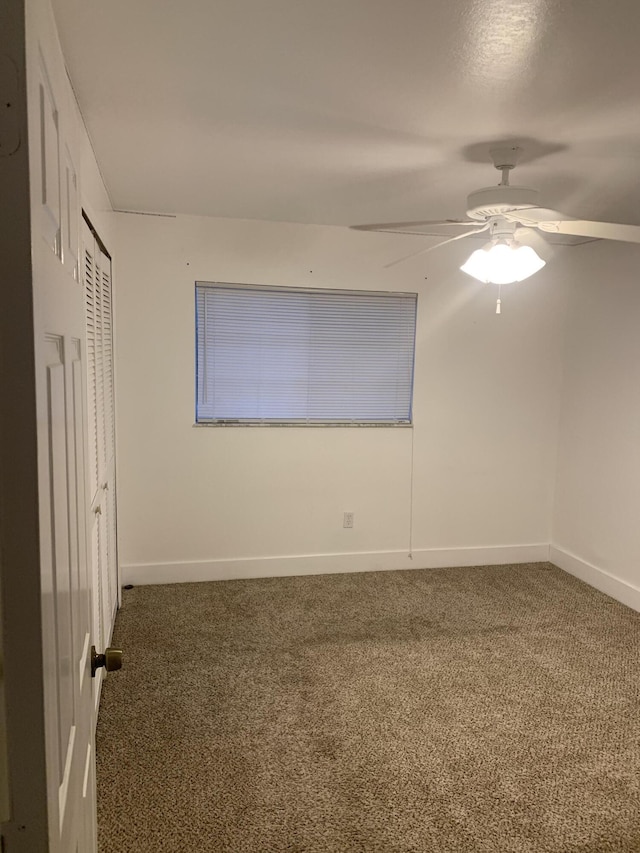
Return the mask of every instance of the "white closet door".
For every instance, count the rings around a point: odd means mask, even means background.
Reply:
[[[105,464],[103,484],[104,500],[106,520],[105,524],[108,586],[105,597],[109,610],[109,624],[113,624],[118,598],[118,581],[116,539],[115,470],[115,425],[114,390],[112,293],[111,276],[111,260],[101,251],[100,257],[101,279],[103,391],[104,399],[104,452]]]
[[[97,349],[99,345],[99,336],[100,332],[96,317],[96,298],[95,293],[96,270],[95,247],[93,235],[87,225],[83,222],[84,279],[85,287],[87,355],[87,399],[88,413],[89,453],[90,457],[88,466],[89,480],[89,497],[92,502],[95,497],[98,486],[98,442],[97,425],[98,421],[97,406]]]
[[[83,220],[83,241],[87,336],[87,365],[89,440],[90,537],[94,586],[93,615],[95,635],[100,646],[104,648],[109,645],[118,599],[118,576],[116,546],[115,455],[112,318],[111,261],[87,224]],[[94,701],[99,702],[100,679],[96,677]]]

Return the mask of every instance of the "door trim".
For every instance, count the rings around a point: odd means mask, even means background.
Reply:
[[[43,659],[42,643],[38,482],[38,464],[31,242],[31,210],[29,168],[25,10],[24,0],[7,4],[0,34],[0,52],[15,69],[15,86],[10,100],[18,138],[17,149],[0,158],[0,221],[0,254],[3,260],[3,279],[11,285],[0,289],[0,391],[4,402],[0,410],[0,537],[5,701],[11,811],[9,820],[2,825],[2,834],[9,850],[16,853],[48,849],[48,828],[45,750]]]

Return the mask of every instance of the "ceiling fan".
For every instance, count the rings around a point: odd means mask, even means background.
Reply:
[[[467,219],[417,222],[383,223],[351,226],[356,230],[432,236],[443,236],[443,228],[450,233],[463,229],[447,239],[389,263],[388,267],[461,239],[486,234],[490,240],[481,248],[476,250],[460,269],[478,280],[501,285],[525,279],[541,269],[546,263],[535,250],[534,245],[540,246],[540,231],[549,242],[569,245],[601,239],[640,243],[640,226],[574,219],[557,211],[538,207],[539,192],[534,189],[509,185],[509,175],[517,164],[522,149],[515,147],[501,147],[489,151],[494,165],[502,174],[501,182],[497,186],[479,189],[467,196]],[[500,299],[496,313],[500,313]]]

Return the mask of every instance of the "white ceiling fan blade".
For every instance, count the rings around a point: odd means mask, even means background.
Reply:
[[[588,240],[603,239],[640,243],[640,226],[586,220],[574,219],[554,210],[542,208],[531,208],[522,210],[512,211],[505,214],[506,219],[533,226],[550,235],[563,235],[575,238],[584,238]]]
[[[504,217],[510,221],[514,221],[534,225],[540,222],[547,221],[563,221],[571,219],[567,215],[556,210],[546,208],[533,207],[529,208],[523,208],[505,212]]]
[[[445,245],[470,236],[473,236],[481,232],[489,229],[489,223],[487,223],[478,228],[455,236],[439,243],[425,247],[408,255],[404,256],[384,265],[385,270],[398,264],[410,259],[429,252]]]
[[[571,235],[624,242],[640,243],[640,226],[625,224],[621,224],[575,219],[577,220],[544,221],[537,223],[537,227],[545,233]]]
[[[503,216],[509,221],[518,223],[527,228],[535,228],[545,232],[548,243],[555,245],[574,246],[600,239],[590,235],[580,235],[564,232],[552,231],[546,227],[546,223],[571,222],[571,218],[556,210],[544,208],[528,208],[506,212]]]
[[[532,223],[517,228],[514,237],[519,241],[530,245],[540,253],[534,244],[536,242],[544,247],[549,248],[553,246],[575,246],[596,241],[596,238],[590,237],[544,232],[544,236],[538,226]]]
[[[359,225],[349,226],[352,230],[376,232],[397,233],[417,235],[429,235],[429,229],[433,229],[441,227],[446,227],[454,230],[461,227],[468,228],[480,228],[483,223],[470,220],[456,220],[448,219],[446,220],[420,221],[389,223],[378,223],[363,225]],[[435,236],[440,236],[436,231]]]

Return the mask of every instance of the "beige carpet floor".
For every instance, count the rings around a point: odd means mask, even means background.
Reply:
[[[106,680],[98,729],[99,836],[101,853],[357,853],[596,853],[640,851],[640,616],[547,563],[511,566],[336,575],[142,587],[125,592],[113,642],[125,648],[125,669]]]

